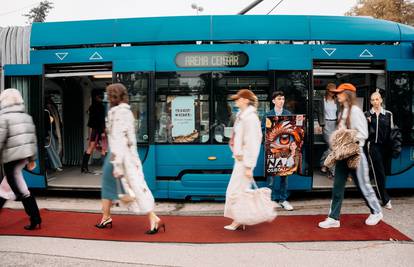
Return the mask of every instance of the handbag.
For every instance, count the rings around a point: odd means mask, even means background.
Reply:
[[[136,196],[134,192],[130,186],[126,178],[119,178],[121,179],[116,179],[117,181],[118,198],[124,203],[126,204],[132,202],[136,200]]]
[[[251,184],[252,188],[236,193],[233,197],[230,198],[230,203],[234,221],[240,224],[249,225],[253,225],[258,224],[264,222],[271,222],[276,218],[277,214],[275,209],[277,204],[271,200],[271,190],[265,187],[263,188],[259,188],[253,179]]]

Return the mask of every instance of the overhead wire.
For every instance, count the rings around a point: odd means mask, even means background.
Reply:
[[[21,11],[28,8],[39,4],[40,3],[38,0],[38,2],[31,4],[15,10],[9,11],[2,13],[0,13],[0,16],[3,16],[13,13],[20,11]]]
[[[284,0],[280,0],[266,15],[270,14],[273,10],[279,6]]]

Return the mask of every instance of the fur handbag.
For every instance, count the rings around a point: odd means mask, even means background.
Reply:
[[[277,214],[275,210],[275,203],[271,199],[271,190],[268,188],[258,188],[256,184],[253,179],[252,184],[253,189],[250,188],[246,190],[240,192],[230,199],[231,207],[234,216],[233,219],[239,223],[245,225],[253,225],[258,224],[264,222],[271,222],[276,218]]]
[[[331,151],[325,160],[324,165],[329,168],[333,167],[337,161],[347,159],[347,166],[352,169],[356,169],[358,167],[360,159],[360,148],[356,137],[357,131],[350,129],[340,129],[333,132],[330,138],[330,143]]]

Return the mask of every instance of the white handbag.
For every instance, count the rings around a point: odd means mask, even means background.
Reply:
[[[233,196],[230,201],[232,212],[234,216],[233,218],[237,223],[247,225],[253,225],[258,224],[264,222],[271,222],[276,218],[277,214],[275,209],[276,203],[271,200],[271,190],[268,188],[259,188],[253,179],[252,183],[253,189],[248,189],[238,193]]]
[[[124,203],[128,203],[132,202],[136,200],[136,196],[134,192],[130,186],[126,178],[121,178],[116,180],[118,180],[118,198]]]

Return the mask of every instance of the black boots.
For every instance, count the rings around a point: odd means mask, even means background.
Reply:
[[[37,228],[37,225],[40,229],[41,221],[40,213],[35,199],[31,194],[30,196],[22,199],[22,201],[25,211],[30,218],[30,224],[23,227],[27,230],[33,230]]]
[[[1,197],[0,198],[0,211],[4,205],[6,201],[7,200]]]
[[[82,163],[81,168],[81,173],[89,173],[88,165],[90,156],[91,155],[86,153],[86,151],[83,155]]]

